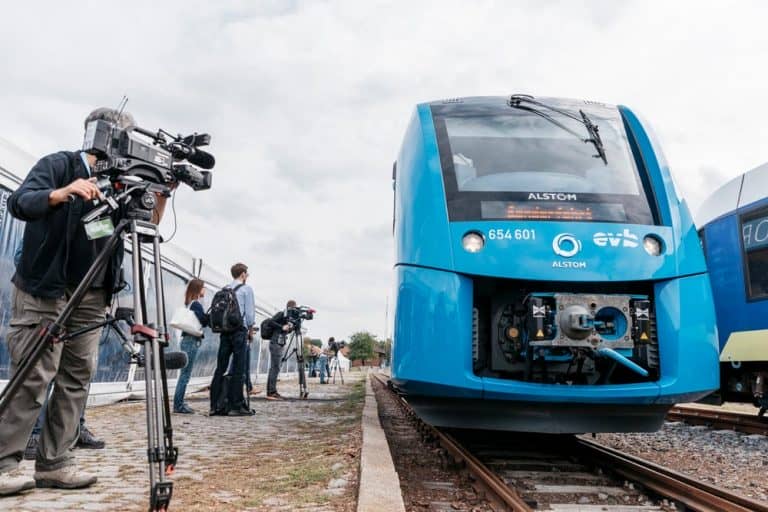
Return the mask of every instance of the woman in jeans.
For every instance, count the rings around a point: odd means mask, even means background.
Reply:
[[[199,348],[202,342],[202,337],[198,337],[184,332],[181,339],[180,348],[187,354],[188,360],[187,364],[180,372],[175,392],[174,398],[173,409],[175,413],[191,414],[195,411],[189,407],[184,400],[187,385],[189,381],[196,356]],[[199,299],[203,299],[205,292],[204,282],[199,279],[193,279],[188,283],[185,295],[185,304],[197,317],[203,327],[209,326],[209,320]]]

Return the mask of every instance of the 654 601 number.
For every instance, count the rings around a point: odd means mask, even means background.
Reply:
[[[488,231],[488,240],[536,240],[536,234],[534,229],[522,229],[522,228],[511,230],[513,229],[496,228],[498,229],[492,229]]]

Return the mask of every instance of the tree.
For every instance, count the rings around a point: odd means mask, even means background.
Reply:
[[[351,360],[361,360],[364,366],[366,359],[371,360],[374,356],[374,347],[377,342],[376,336],[366,331],[359,331],[350,336],[350,341],[349,345],[350,349],[348,358]]]

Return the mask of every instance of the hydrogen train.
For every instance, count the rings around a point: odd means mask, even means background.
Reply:
[[[395,306],[392,381],[425,420],[439,426],[556,433],[650,431],[660,428],[667,410],[675,403],[695,400],[718,388],[718,348],[712,295],[703,253],[688,208],[676,192],[667,164],[649,125],[628,108],[594,102],[515,95],[511,97],[469,97],[419,104],[415,109],[394,167]]]
[[[768,283],[768,164],[764,164],[728,182],[714,192],[702,205],[696,219],[709,270],[714,298],[721,352],[720,357],[721,381],[718,401],[752,402],[760,408],[759,414],[763,416],[768,406]]]
[[[12,191],[21,183],[21,177],[35,164],[35,159],[8,141],[0,138],[0,389],[9,377],[9,356],[6,339],[9,320],[12,288],[11,279],[15,269],[13,255],[22,237],[23,223],[12,217],[7,210],[7,200]],[[118,335],[111,329],[105,329],[102,333],[99,350],[99,361],[89,395],[89,404],[101,404],[128,398],[144,398],[143,371],[130,363],[130,358]],[[176,307],[183,304],[186,282],[195,276],[205,280],[209,298],[219,289],[229,283],[231,279],[178,247],[165,242],[162,246],[163,258],[163,280],[166,299],[166,311],[173,312]],[[207,386],[215,369],[219,342],[218,335],[206,328],[203,343],[198,352],[189,386],[190,391]],[[153,318],[156,301],[154,294],[152,262],[147,255],[144,260],[149,318]],[[252,354],[250,371],[255,374],[266,372],[269,359],[266,344]],[[258,322],[274,313],[275,309],[257,298],[256,313]],[[113,306],[130,306],[132,302],[132,290],[124,289],[114,300]],[[172,338],[170,350],[179,350],[180,333],[172,328]],[[124,266],[125,280],[131,282],[130,258],[126,257]],[[176,370],[169,373],[169,386],[172,391],[175,387]],[[132,251],[127,239],[127,253]]]

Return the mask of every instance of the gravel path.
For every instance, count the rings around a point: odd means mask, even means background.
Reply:
[[[251,417],[209,417],[204,414],[173,415],[175,439],[180,453],[177,470],[173,477],[174,489],[171,511],[259,511],[353,512],[355,508],[361,431],[360,422],[364,393],[362,372],[345,375],[346,384],[319,386],[314,378],[310,380],[310,400],[297,400],[296,382],[281,382],[280,391],[293,400],[269,403],[260,394],[250,401],[257,414]],[[134,402],[88,409],[87,417],[90,428],[107,442],[106,450],[76,450],[79,463],[85,469],[98,475],[99,481],[92,488],[74,491],[38,489],[13,497],[0,498],[0,511],[103,510],[136,511],[146,510],[148,482],[146,453],[144,404]],[[191,406],[201,413],[208,410],[208,395],[200,393],[190,399]],[[25,460],[23,467],[31,476],[33,463]]]
[[[765,478],[765,473],[768,468],[768,438],[761,435],[747,435],[728,430],[714,430],[701,426],[692,426],[677,422],[667,422],[659,432],[652,433],[612,434],[598,434],[596,440],[606,445],[689,475],[706,482],[712,483],[756,500],[768,501],[768,482]]]

